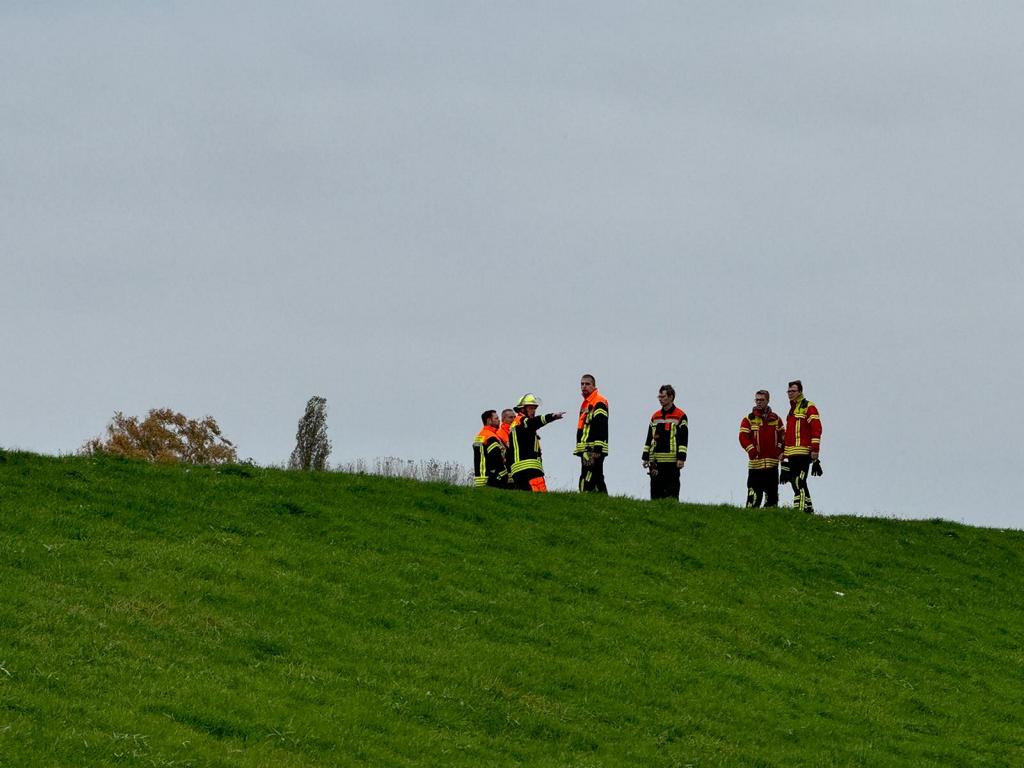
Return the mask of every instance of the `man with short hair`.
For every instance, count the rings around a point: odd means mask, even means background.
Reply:
[[[481,414],[483,426],[473,440],[474,463],[474,487],[487,487],[503,488],[507,486],[504,449],[503,445],[497,435],[497,428],[499,421],[496,410],[487,410]]]
[[[513,481],[511,473],[511,468],[510,451],[508,451],[510,430],[513,423],[518,416],[518,409],[506,408],[501,413],[501,423],[497,430],[497,438],[502,441],[506,470],[506,479],[504,487],[507,489],[513,489]]]
[[[767,507],[778,507],[778,466],[783,454],[785,431],[785,426],[780,416],[772,411],[769,405],[770,393],[764,389],[756,391],[753,410],[740,421],[739,442],[748,455],[747,498],[746,508],[759,508],[763,498]]]
[[[583,400],[579,413],[574,454],[581,458],[581,473],[579,481],[579,491],[584,492],[608,493],[604,475],[603,465],[608,453],[608,428],[609,408],[607,399],[600,394],[596,387],[596,380],[592,374],[583,374],[580,384]]]
[[[511,408],[506,408],[501,413],[501,422],[497,429],[497,436],[507,448],[509,437],[509,433],[512,423],[516,416],[516,411]]]
[[[779,484],[790,483],[794,491],[794,506],[810,514],[814,512],[807,481],[808,475],[820,476],[822,471],[819,459],[822,426],[819,412],[815,404],[804,397],[802,383],[799,379],[789,382],[787,392],[790,403],[790,409],[787,417],[784,448],[784,456],[779,480]]]
[[[678,501],[680,490],[680,474],[687,458],[688,436],[688,421],[685,412],[674,404],[676,393],[671,384],[660,386],[658,397],[661,408],[652,415],[642,456],[643,466],[649,471],[651,499],[674,498]]]
[[[514,487],[518,490],[541,492],[547,492],[542,461],[540,440],[538,430],[550,422],[563,418],[565,412],[549,413],[538,417],[536,413],[541,401],[529,392],[518,401],[517,408],[519,414],[513,422],[510,430],[508,455]]]

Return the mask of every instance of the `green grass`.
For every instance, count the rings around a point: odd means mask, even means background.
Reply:
[[[543,497],[343,474],[305,474],[246,467],[186,468],[108,459],[0,455],[0,766],[792,766],[1024,766],[1024,561],[1024,534],[967,527],[947,522],[808,517],[790,509],[759,511],[553,494]]]

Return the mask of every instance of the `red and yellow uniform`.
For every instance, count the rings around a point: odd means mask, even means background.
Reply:
[[[756,408],[741,420],[738,439],[748,457],[747,496],[746,507],[751,508],[760,507],[763,499],[766,507],[774,507],[778,505],[778,467],[784,449],[785,426],[780,416],[766,407],[763,411]]]
[[[741,420],[738,439],[740,444],[748,454],[748,469],[766,469],[778,467],[784,449],[785,425],[779,415],[769,409],[765,412],[752,411]]]
[[[799,400],[792,403],[787,417],[785,439],[785,457],[815,454],[819,454],[822,430],[822,426],[818,409],[814,403],[801,396]]]
[[[813,513],[813,505],[808,486],[807,479],[811,471],[812,461],[820,452],[822,426],[819,412],[815,404],[801,394],[799,399],[792,401],[787,418],[785,439],[784,458],[782,469],[782,482],[790,482],[794,491],[794,503],[797,508],[808,513]]]
[[[503,444],[497,435],[497,431],[494,427],[485,425],[475,437],[473,442],[474,462],[474,483],[477,488],[486,486],[502,488],[507,486],[507,474],[505,464],[505,452]]]

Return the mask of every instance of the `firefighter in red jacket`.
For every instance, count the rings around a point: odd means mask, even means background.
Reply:
[[[581,458],[581,472],[579,482],[579,491],[586,492],[608,493],[605,481],[603,465],[608,453],[608,428],[609,408],[607,399],[602,396],[596,387],[596,380],[592,374],[583,374],[580,384],[583,400],[579,413],[574,454]]]
[[[484,487],[507,488],[507,474],[505,464],[505,450],[504,445],[497,434],[499,419],[495,410],[488,410],[481,414],[483,426],[473,440],[474,465],[474,483],[476,487]]]
[[[753,410],[741,420],[738,439],[748,457],[747,496],[746,508],[760,508],[763,499],[766,507],[778,507],[778,467],[783,454],[785,431],[785,426],[780,416],[772,411],[769,405],[770,396],[768,390],[760,390],[755,394]]]
[[[688,422],[685,412],[674,405],[675,391],[671,385],[665,385],[659,388],[658,398],[661,408],[652,415],[642,456],[643,465],[648,471],[650,478],[651,499],[672,498],[678,500],[680,489],[680,474],[687,456],[688,434]]]
[[[508,455],[514,487],[518,490],[541,492],[547,491],[544,475],[538,430],[550,422],[564,418],[564,411],[536,416],[540,401],[531,392],[521,397],[516,407],[520,412],[512,423],[509,435]]]
[[[819,412],[815,404],[804,397],[802,383],[799,379],[789,382],[787,392],[790,403],[786,426],[784,454],[779,483],[790,483],[794,491],[794,506],[810,514],[814,512],[807,481],[808,475],[819,476],[823,475],[819,458],[822,426]]]

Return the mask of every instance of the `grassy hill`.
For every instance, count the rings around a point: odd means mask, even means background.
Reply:
[[[340,474],[305,474],[245,467],[185,468],[107,459],[0,455],[0,766],[837,766],[1024,766],[1024,534],[929,522],[809,517],[788,509],[766,512],[554,494],[542,497]]]

